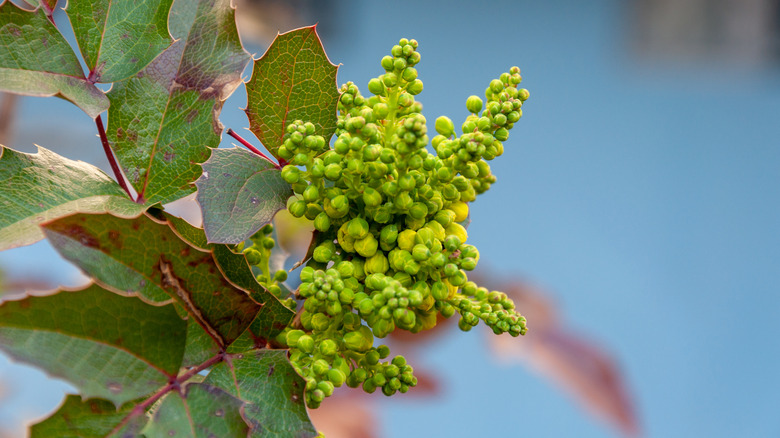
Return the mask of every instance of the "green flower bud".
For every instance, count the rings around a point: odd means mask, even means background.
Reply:
[[[373,274],[377,273],[384,274],[389,268],[389,263],[385,255],[380,252],[376,252],[375,254],[367,259],[364,267],[366,274]]]
[[[414,246],[412,253],[414,260],[418,261],[424,261],[429,259],[431,255],[430,249],[426,246],[422,244],[418,244]]]
[[[336,264],[335,268],[341,278],[348,278],[353,276],[354,270],[354,264],[350,261],[343,261]]]
[[[285,341],[288,346],[290,347],[294,347],[297,345],[298,341],[301,337],[305,335],[305,333],[301,330],[290,330],[286,335]]]
[[[322,263],[326,263],[331,261],[336,252],[335,246],[333,242],[324,242],[316,247],[313,253],[313,259],[318,262]]]
[[[284,180],[288,183],[293,184],[299,181],[300,177],[300,172],[298,168],[292,165],[286,165],[282,170],[281,175]]]
[[[315,313],[311,319],[311,323],[314,330],[321,331],[325,331],[330,326],[331,320],[328,316],[323,313]]]
[[[383,359],[389,356],[390,352],[390,348],[386,345],[379,345],[381,346],[377,347],[377,351],[379,354],[381,359]]]
[[[328,314],[335,317],[336,316],[342,313],[343,310],[341,305],[339,301],[329,301],[326,305],[326,310]]]
[[[492,93],[497,94],[501,92],[504,88],[504,84],[499,80],[495,79],[490,82],[490,89]]]
[[[405,308],[400,307],[395,309],[393,313],[393,318],[397,326],[404,329],[408,330],[412,328],[416,322],[416,318],[415,313]]]
[[[466,102],[466,106],[468,111],[474,114],[478,114],[482,110],[483,104],[482,99],[475,95],[473,95],[468,98]]]
[[[362,239],[368,235],[369,231],[369,226],[368,222],[364,218],[357,217],[348,222],[347,231],[350,236],[351,237],[357,240]]]
[[[409,193],[405,192],[402,192],[397,195],[393,201],[394,206],[399,210],[404,211],[409,209],[413,203],[413,201]]]
[[[440,134],[445,137],[451,137],[454,133],[454,125],[451,119],[445,116],[441,116],[436,119],[435,124],[435,130]]]
[[[378,248],[378,243],[372,234],[368,233],[366,237],[355,241],[354,247],[357,253],[364,257],[369,257],[373,256],[376,252]]]
[[[296,348],[305,353],[312,353],[314,348],[314,341],[312,337],[308,335],[301,335],[297,341]]]
[[[449,295],[449,289],[442,281],[438,281],[432,284],[431,290],[431,294],[435,299],[439,301],[443,301],[447,299]]]
[[[401,71],[405,69],[407,65],[406,60],[402,58],[398,58],[394,60],[394,64],[393,66],[394,70],[399,71]]]
[[[396,74],[392,72],[388,72],[381,76],[383,84],[388,88],[396,87],[398,79]]]
[[[376,384],[374,384],[373,379],[368,379],[363,382],[362,388],[366,393],[371,394],[375,392],[377,388]]]
[[[398,234],[398,247],[406,251],[411,252],[415,244],[415,237],[417,233],[412,230],[405,230]]]
[[[339,179],[341,175],[342,169],[340,165],[334,163],[326,166],[325,169],[324,175],[328,180],[335,181]]]
[[[518,92],[518,99],[522,101],[524,101],[528,99],[529,97],[529,91],[526,89],[519,89]]]
[[[407,67],[405,68],[404,68],[401,74],[402,79],[408,82],[412,82],[416,80],[418,75],[418,74],[417,70],[413,67]],[[406,64],[405,60],[403,64]]]
[[[288,208],[290,214],[296,217],[303,217],[304,214],[306,214],[306,201],[299,200],[292,203]]]
[[[382,120],[386,118],[389,113],[389,109],[387,105],[383,103],[377,103],[373,108],[374,113],[375,117],[379,120]]]
[[[376,95],[385,95],[385,88],[384,84],[381,79],[377,78],[372,78],[368,83],[368,90],[372,93]]]
[[[414,99],[412,94],[407,92],[404,92],[399,96],[398,101],[398,105],[404,108],[408,108],[409,107],[414,103]],[[410,86],[412,85],[411,83]]]
[[[320,212],[315,218],[314,223],[314,228],[319,231],[323,232],[327,231],[330,227],[331,223],[330,217],[324,212]]]
[[[335,387],[339,387],[343,385],[346,380],[346,376],[344,372],[338,369],[330,369],[327,374],[328,379]]]
[[[319,345],[319,352],[326,357],[330,357],[335,355],[338,351],[338,346],[336,342],[330,339],[324,339]]]
[[[349,332],[344,335],[344,342],[346,347],[352,351],[363,352],[367,351],[373,347],[374,336],[369,328],[365,326],[362,326],[356,331]]]
[[[342,195],[338,195],[332,199],[326,199],[324,205],[324,210],[330,217],[335,219],[343,217],[349,212],[349,202],[346,196]]]
[[[387,71],[392,71],[393,69],[393,57],[389,56],[384,56],[381,61],[381,64],[383,68]]]
[[[392,332],[395,328],[395,324],[392,319],[381,319],[374,323],[373,331],[374,335],[379,338],[383,338]]]

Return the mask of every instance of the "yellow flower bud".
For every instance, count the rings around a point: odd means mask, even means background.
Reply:
[[[449,209],[455,212],[456,216],[455,217],[455,222],[461,222],[468,218],[469,209],[468,204],[459,201],[452,203],[449,207]]]

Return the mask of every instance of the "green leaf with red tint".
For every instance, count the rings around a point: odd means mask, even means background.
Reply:
[[[282,179],[280,171],[273,164],[253,153],[239,147],[229,149],[213,149],[210,158],[202,165],[204,174],[195,182],[198,189],[197,199],[202,208],[205,233],[209,242],[236,244],[247,239],[264,225],[270,222],[277,211],[285,208],[287,199],[293,194],[291,186]]]
[[[318,434],[309,420],[304,401],[304,393],[305,381],[297,373],[288,360],[286,350],[268,350],[260,349],[232,355],[229,360],[216,365],[209,374],[204,382],[223,389],[246,403],[243,409],[244,420],[250,425],[250,437],[280,436],[297,437],[314,437]]]
[[[224,101],[241,83],[241,74],[251,58],[241,45],[235,24],[234,10],[230,5],[230,0],[198,0],[194,5],[189,2],[175,2],[171,10],[169,22],[171,33],[178,40],[134,77],[114,84],[107,97],[117,104],[110,107],[107,131],[108,140],[127,178],[141,198],[149,203],[166,203],[190,194],[195,190],[193,183],[203,171],[199,165],[209,157],[210,148],[219,146],[222,127],[218,119]]]
[[[251,79],[246,84],[248,99],[246,111],[251,130],[271,154],[278,157],[277,150],[281,146],[286,127],[295,120],[309,121],[315,125],[317,135],[322,135],[327,141],[335,131],[339,93],[336,81],[337,66],[331,63],[324,50],[315,26],[299,29],[278,35],[263,56],[255,61]]]
[[[158,303],[174,300],[187,310],[188,315],[199,323],[220,347],[225,347],[234,341],[251,323],[261,306],[251,299],[247,292],[237,288],[224,278],[210,252],[195,248],[180,239],[167,224],[158,223],[146,216],[128,220],[108,215],[89,215],[79,214],[54,221],[44,225],[44,232],[51,243],[65,258],[73,262],[99,283],[119,293],[137,295],[145,300]]]
[[[172,39],[168,31],[168,16],[173,0],[72,0],[67,3],[66,10],[77,41],[93,81],[108,83],[125,79],[139,72],[172,43]]]
[[[218,437],[223,438],[246,438],[249,428],[241,414],[242,401],[222,389],[206,384],[195,383],[186,385],[184,392],[170,392],[162,400],[159,406],[155,409],[154,414],[140,434],[150,437],[181,437],[204,438]]]
[[[36,154],[27,154],[0,146],[0,250],[32,244],[44,237],[38,224],[78,212],[91,213],[110,212],[121,217],[134,217],[139,215],[147,208],[132,201],[117,183],[96,167],[80,161],[69,160],[41,147]]]
[[[178,373],[184,349],[185,323],[177,314],[172,306],[152,306],[134,298],[123,297],[94,284],[77,291],[56,291],[52,295],[27,297],[21,300],[4,302],[0,307],[0,348],[17,360],[37,366],[50,374],[64,379],[76,386],[86,398],[104,398],[118,405],[151,393],[166,384]]]
[[[27,11],[18,7],[9,1],[4,1],[0,6],[0,91],[40,97],[57,96],[69,100],[94,119],[109,107],[109,101],[100,90],[86,80],[77,56],[68,43],[48,18],[44,8],[40,8],[35,11]]]
[[[137,436],[147,421],[147,417],[143,415],[138,415],[118,429],[114,430],[127,417],[132,413],[136,403],[130,402],[117,409],[115,405],[109,401],[98,399],[91,399],[83,401],[79,395],[67,395],[61,407],[49,417],[30,427],[30,438],[70,437],[91,438]]]

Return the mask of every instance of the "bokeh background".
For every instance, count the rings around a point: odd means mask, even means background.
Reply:
[[[418,97],[430,122],[443,113],[457,122],[466,116],[465,97],[482,94],[490,79],[518,64],[531,95],[501,157],[490,165],[500,181],[472,205],[469,241],[479,247],[488,278],[531,286],[553,305],[560,325],[608,358],[625,397],[621,406],[634,417],[641,437],[780,437],[780,349],[776,340],[780,314],[780,195],[780,3],[776,0],[709,0],[406,2],[314,1],[243,1],[238,8],[246,47],[260,57],[276,32],[315,22],[331,61],[340,63],[339,82],[353,81],[362,87],[381,72],[379,60],[401,36],[418,39],[423,60],[418,69],[426,89]],[[473,437],[477,436],[616,437],[631,429],[592,415],[592,403],[549,375],[528,357],[504,361],[478,329],[466,334],[448,331],[415,352],[415,366],[435,374],[439,389],[428,395],[366,398],[376,421],[376,437]],[[54,99],[21,98],[3,144],[23,151],[34,151],[34,142],[72,159],[81,159],[108,168],[90,119],[71,104]],[[23,425],[55,409],[68,385],[0,356],[0,427],[9,436],[23,436]],[[84,279],[44,243],[0,253],[0,267],[9,279],[32,279],[50,284],[77,285]],[[237,130],[246,126],[244,92],[239,89],[224,107],[222,122]],[[64,13],[55,17],[66,35],[69,31]]]

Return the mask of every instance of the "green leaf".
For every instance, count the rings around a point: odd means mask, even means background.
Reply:
[[[160,224],[145,216],[127,220],[109,215],[90,215],[78,214],[45,224],[44,232],[54,247],[67,259],[73,262],[99,283],[119,293],[136,294],[151,302],[168,302],[171,296],[187,310],[188,314],[200,324],[221,347],[227,346],[249,326],[261,307],[243,290],[237,289],[223,277],[210,252],[192,247],[178,237],[167,224]]]
[[[277,151],[281,144],[287,125],[296,120],[308,121],[315,125],[317,134],[329,139],[335,131],[339,93],[336,81],[337,66],[331,63],[326,55],[316,30],[316,26],[310,26],[278,35],[263,56],[255,61],[251,80],[246,83],[248,102],[246,110],[251,130],[270,153],[277,157]]]
[[[113,82],[125,79],[137,73],[169,46],[172,41],[168,31],[168,14],[173,0],[69,0],[66,11],[85,62],[90,71],[90,77],[96,82]]]
[[[249,429],[240,412],[243,402],[230,394],[219,388],[206,384],[188,384],[183,395],[177,392],[168,393],[164,398],[151,419],[141,433],[149,437],[169,437],[173,436],[182,437],[205,438],[218,437],[222,438],[235,437],[246,438]]]
[[[239,148],[213,150],[210,158],[202,165],[204,173],[195,183],[198,189],[197,198],[203,212],[204,228],[209,242],[236,244],[247,239],[264,225],[272,220],[275,213],[286,206],[286,201],[293,193],[290,185],[281,178],[281,172],[272,164],[253,153]]]
[[[230,351],[241,351],[257,347],[263,347],[288,325],[294,316],[294,312],[283,304],[277,298],[258,283],[244,255],[232,252],[226,245],[212,244],[207,243],[203,229],[193,226],[182,219],[154,209],[156,219],[167,222],[177,235],[191,245],[206,251],[211,249],[215,261],[221,272],[232,284],[240,289],[247,291],[255,302],[260,303],[262,307],[250,326],[230,347]],[[188,334],[188,351],[195,357],[194,361],[203,360],[214,355],[206,342],[193,339],[191,346]],[[202,339],[202,334],[193,329],[193,333]],[[190,355],[185,353],[185,363]]]
[[[0,91],[35,96],[56,96],[64,98],[77,105],[91,117],[95,118],[109,107],[109,100],[100,90],[86,80],[76,55],[70,46],[54,25],[47,17],[43,7],[31,12],[19,8],[9,1],[5,1],[0,6]]]
[[[199,164],[207,159],[211,148],[219,145],[222,128],[218,118],[224,101],[242,81],[240,75],[250,58],[241,45],[236,29],[233,10],[230,6],[230,0],[200,0],[195,3],[183,1],[176,1],[171,10],[169,25],[172,33],[178,40],[137,75],[124,81],[115,83],[108,95],[109,99],[117,104],[110,107],[107,134],[110,144],[130,182],[143,199],[150,203],[166,203],[190,194],[195,190],[193,183],[202,172]]]
[[[0,250],[31,244],[43,238],[43,234],[39,227],[40,223],[78,212],[94,213],[109,212],[122,217],[132,217],[140,215],[146,207],[132,202],[117,183],[99,169],[87,163],[69,160],[41,147],[36,154],[27,154],[0,146]]]
[[[74,384],[86,398],[105,398],[118,406],[126,402],[151,393],[164,385],[178,373],[184,347],[185,324],[171,306],[155,307],[136,299],[119,296],[97,285],[91,285],[85,289],[76,291],[57,291],[53,295],[25,298],[18,301],[9,301],[0,305],[0,348],[16,359],[39,367]]]
[[[244,418],[251,425],[251,436],[315,437],[317,433],[310,421],[305,406],[303,393],[306,383],[297,373],[287,359],[285,350],[268,350],[262,349],[234,355],[230,360],[216,365],[206,378],[205,383],[221,388],[247,403],[244,407]]]
[[[109,401],[98,399],[92,399],[84,401],[77,395],[67,395],[62,405],[54,414],[38,423],[31,426],[30,433],[31,438],[47,438],[51,437],[66,438],[92,438],[137,436],[147,421],[147,417],[143,415],[136,415],[119,429],[115,430],[125,418],[132,414],[135,403],[129,402],[117,410],[116,406]]]
[[[288,308],[273,295],[257,282],[243,254],[235,254],[223,245],[215,245],[213,253],[215,260],[223,273],[231,283],[248,292],[255,302],[262,303],[262,307],[245,333],[234,342],[246,348],[257,347],[263,347],[287,326],[294,316],[294,311]],[[235,351],[235,345],[231,345],[231,351]]]

